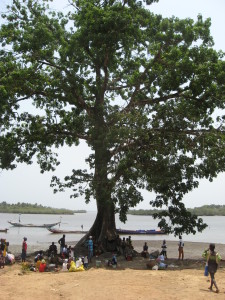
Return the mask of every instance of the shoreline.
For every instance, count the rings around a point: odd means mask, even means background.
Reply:
[[[198,242],[188,242],[184,241],[184,259],[201,259],[203,251],[209,247],[210,241],[206,243]],[[167,254],[168,258],[178,258],[178,241],[167,241]],[[37,251],[43,250],[46,251],[50,244],[34,245],[29,245],[29,239],[28,241],[28,246],[27,255],[31,255]],[[149,253],[153,252],[157,250],[161,251],[161,247],[163,239],[161,240],[147,241],[148,249]],[[141,240],[133,240],[132,242],[135,252],[136,250],[139,254],[142,250],[145,241]],[[21,245],[9,245],[9,250],[12,254],[17,255],[21,254]],[[216,244],[216,251],[220,253],[222,259],[225,259],[225,244]],[[78,242],[67,242],[67,244],[71,246],[75,246]],[[59,245],[56,243],[58,251],[59,251]]]

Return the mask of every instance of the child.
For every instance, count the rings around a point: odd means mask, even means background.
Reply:
[[[163,240],[163,243],[161,247],[162,248],[162,252],[161,253],[164,257],[164,259],[167,259],[167,249],[166,240]]]
[[[117,265],[117,259],[116,254],[113,254],[112,261],[112,265]]]
[[[89,257],[85,256],[83,261],[84,265],[84,268],[87,269],[88,267],[88,258]]]
[[[113,265],[117,266],[117,259],[115,254],[113,252],[112,260],[109,260],[108,262],[108,266],[113,266]]]

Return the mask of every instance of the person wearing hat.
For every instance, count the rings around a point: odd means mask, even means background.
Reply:
[[[23,239],[22,248],[22,252],[21,256],[22,262],[25,262],[26,260],[27,246],[27,241],[26,243],[27,239],[25,236]]]

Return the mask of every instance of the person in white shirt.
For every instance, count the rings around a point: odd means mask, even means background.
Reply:
[[[181,258],[183,261],[184,257],[184,243],[182,239],[182,236],[179,236],[179,240],[178,247],[179,255],[178,259],[180,260]]]

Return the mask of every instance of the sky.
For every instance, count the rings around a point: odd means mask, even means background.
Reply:
[[[50,186],[50,182],[52,173],[41,174],[38,166],[35,162],[30,166],[21,163],[14,171],[6,171],[4,170],[0,172],[0,202],[5,201],[9,203],[25,202],[26,203],[37,203],[42,205],[60,208],[79,209],[84,209],[90,211],[96,211],[96,205],[94,200],[86,205],[83,198],[71,199],[69,191],[62,193],[53,194],[53,190]],[[224,16],[225,8],[225,0],[159,0],[159,3],[148,6],[150,10],[165,17],[169,17],[173,15],[180,18],[191,18],[196,20],[198,14],[202,14],[203,19],[210,17],[212,22],[211,31],[215,44],[214,49],[225,51],[225,41],[224,36],[225,20]],[[187,207],[195,207],[212,204],[221,204],[225,205],[225,173],[217,175],[219,176],[211,183],[206,180],[201,180],[198,188],[184,197],[184,202]],[[66,175],[71,175],[71,168],[81,168],[85,167],[84,161],[90,152],[83,142],[78,148],[71,148],[65,147],[59,151],[59,156],[61,163],[54,174],[62,178]],[[143,192],[144,197],[144,201],[139,204],[135,209],[150,209],[149,201],[154,199],[154,193]],[[67,0],[55,0],[55,8],[65,10],[67,6]],[[0,12],[4,11],[4,7],[7,3],[11,3],[11,0],[0,0]]]

